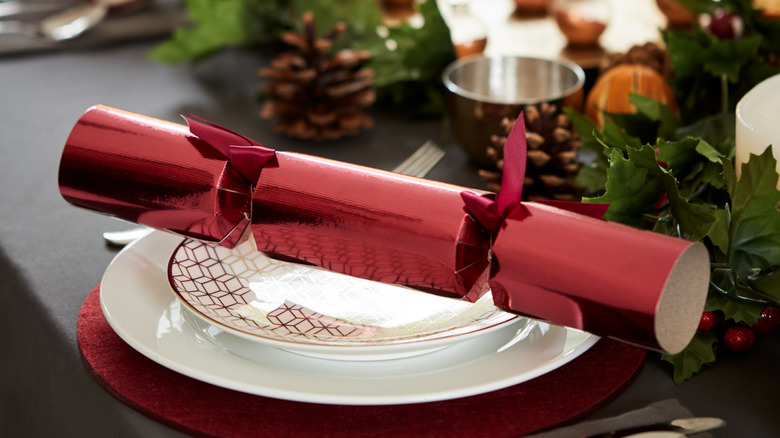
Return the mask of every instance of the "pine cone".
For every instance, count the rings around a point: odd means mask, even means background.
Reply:
[[[269,80],[262,89],[270,96],[259,114],[264,119],[278,117],[274,128],[292,137],[317,140],[333,139],[356,134],[362,129],[373,127],[373,119],[363,111],[375,102],[375,90],[373,86],[373,71],[362,67],[370,57],[370,51],[342,50],[330,57],[334,38],[343,33],[346,27],[341,23],[324,36],[317,37],[312,13],[306,13],[303,17],[304,33],[286,32],[282,35],[282,40],[294,48],[272,59],[270,68],[260,69],[259,75]]]
[[[531,201],[548,199],[572,201],[579,200],[583,192],[582,188],[575,186],[574,180],[582,166],[577,157],[577,151],[582,144],[578,134],[573,132],[570,120],[565,114],[557,114],[557,107],[543,102],[539,107],[531,105],[525,108],[524,113],[526,125],[527,158],[526,171],[523,189],[523,199]],[[479,170],[479,174],[487,184],[487,189],[499,192],[503,168],[503,148],[508,138],[495,135],[491,137],[492,146],[488,147],[487,154],[496,164],[498,171]],[[515,121],[506,118],[501,122],[508,136]]]
[[[631,47],[626,53],[619,53],[610,55],[602,67],[602,72],[621,64],[641,64],[649,67],[655,70],[665,78],[669,78],[671,74],[671,61],[668,52],[661,46],[651,42]]]

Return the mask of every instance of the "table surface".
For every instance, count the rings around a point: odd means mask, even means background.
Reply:
[[[315,144],[292,140],[272,131],[270,123],[257,118],[259,106],[252,94],[259,81],[255,71],[266,61],[258,54],[229,51],[196,66],[185,65],[169,66],[148,61],[147,53],[154,44],[153,40],[93,49],[0,58],[0,291],[0,347],[0,436],[80,436],[151,437],[182,436],[177,432],[147,418],[113,398],[90,376],[80,357],[76,337],[76,322],[80,307],[117,251],[102,242],[101,232],[123,228],[128,225],[69,205],[58,195],[57,172],[61,150],[72,126],[87,107],[100,103],[167,120],[179,121],[179,113],[194,113],[281,150],[292,150],[385,169],[394,167],[428,138],[436,141],[448,152],[442,162],[430,173],[429,178],[472,187],[483,187],[474,169],[440,120],[413,120],[401,111],[374,110],[377,127],[360,135],[335,142]],[[668,398],[676,398],[696,415],[723,417],[730,426],[713,434],[717,437],[738,436],[775,437],[780,429],[780,379],[776,370],[780,360],[780,332],[772,337],[758,342],[753,350],[744,355],[724,355],[718,363],[679,387],[673,383],[669,367],[653,353],[635,382],[627,391],[591,416],[597,418],[612,416]]]

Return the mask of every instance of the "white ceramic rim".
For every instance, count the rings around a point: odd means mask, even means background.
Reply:
[[[263,356],[270,356],[269,363],[261,364],[236,355],[199,337],[187,323],[175,330],[157,330],[170,317],[171,307],[180,305],[165,279],[168,258],[181,240],[167,233],[156,231],[122,250],[107,269],[101,284],[101,307],[108,322],[116,333],[135,350],[161,365],[192,378],[222,387],[252,394],[302,402],[355,405],[386,405],[436,401],[470,396],[504,388],[533,379],[565,365],[592,347],[599,338],[580,331],[555,326],[539,339],[521,341],[500,352],[494,351],[474,357],[472,349],[486,348],[485,343],[499,344],[514,335],[510,327],[478,340],[473,340],[422,356],[375,363],[383,370],[364,377],[348,373],[344,368],[363,370],[366,363],[337,361],[307,357],[266,346],[256,346]],[[414,369],[415,365],[429,361],[437,364],[435,369],[422,372]]]

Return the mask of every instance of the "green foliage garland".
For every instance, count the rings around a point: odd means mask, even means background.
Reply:
[[[650,98],[633,94],[630,99],[637,109],[636,114],[610,114],[602,130],[578,113],[567,111],[583,140],[583,148],[595,154],[596,159],[582,170],[578,182],[593,194],[583,202],[609,202],[610,206],[605,218],[622,223],[704,243],[711,253],[711,283],[705,310],[718,312],[729,324],[755,325],[764,306],[780,306],[780,197],[776,167],[770,144],[761,155],[751,155],[749,161],[741,166],[739,180],[734,167],[735,143],[735,106],[742,96],[764,79],[780,73],[777,55],[780,51],[780,23],[764,20],[749,0],[678,0],[696,13],[709,13],[718,8],[724,8],[738,15],[744,22],[745,34],[739,38],[727,40],[720,39],[701,28],[665,31],[663,35],[672,63],[671,82],[682,111],[682,120],[677,120],[666,106]],[[662,355],[663,359],[672,364],[675,381],[678,385],[718,359],[719,335],[708,331],[697,333],[686,349],[678,355]]]
[[[440,74],[448,63],[456,58],[448,29],[434,0],[426,0],[417,4],[420,16],[419,24],[404,23],[391,27],[384,24],[381,10],[375,0],[185,0],[192,26],[176,29],[170,39],[157,46],[150,54],[151,59],[168,63],[199,62],[225,49],[232,47],[261,50],[269,50],[285,30],[299,30],[302,12],[310,11],[314,14],[316,27],[320,29],[332,29],[338,21],[347,23],[347,31],[335,41],[334,50],[345,48],[368,50],[373,55],[366,67],[374,71],[379,100],[395,105],[409,104],[422,114],[438,115],[443,108]]]

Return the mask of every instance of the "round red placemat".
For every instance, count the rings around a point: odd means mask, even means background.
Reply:
[[[252,395],[223,388],[199,381],[167,369],[137,352],[116,335],[102,314],[99,302],[99,286],[86,299],[79,314],[77,332],[80,349],[85,363],[100,384],[121,401],[148,416],[173,428],[195,436],[254,437],[259,436],[290,437],[294,436],[385,437],[411,436],[420,437],[498,437],[523,435],[583,417],[609,401],[630,384],[644,362],[646,350],[604,339],[581,356],[563,367],[530,381],[490,393],[440,402],[382,406],[345,406],[295,402]]]

